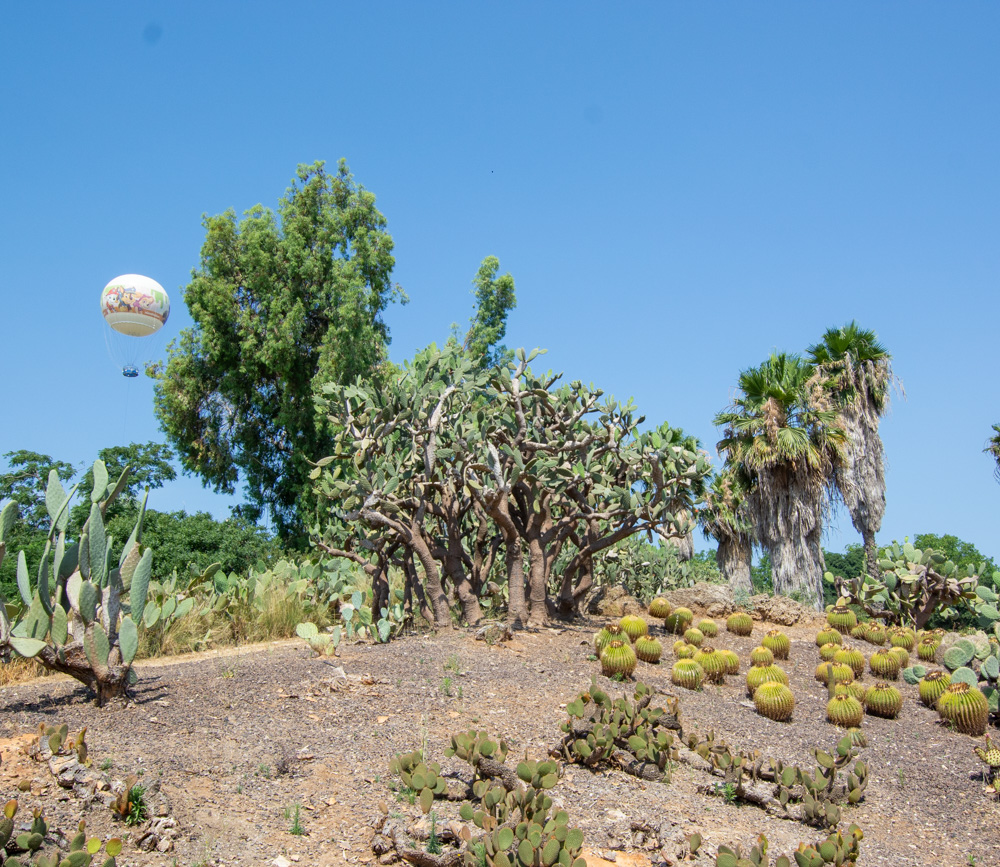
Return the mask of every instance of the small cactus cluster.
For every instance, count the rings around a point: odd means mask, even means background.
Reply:
[[[568,720],[562,724],[563,738],[559,748],[566,761],[594,768],[609,763],[616,751],[623,750],[632,754],[637,760],[654,764],[666,777],[669,772],[669,762],[677,759],[677,750],[670,730],[679,728],[677,700],[668,703],[669,707],[651,706],[653,691],[640,681],[636,686],[631,702],[624,697],[614,700],[593,683],[589,692],[583,693],[567,705]]]
[[[425,762],[422,751],[418,750],[410,753],[396,755],[390,762],[389,769],[390,773],[399,777],[403,784],[415,792],[417,801],[424,813],[429,813],[435,797],[444,795],[447,790],[446,780],[441,774],[440,764],[436,762]]]
[[[742,611],[737,611],[730,615],[726,621],[726,626],[727,630],[735,635],[745,637],[751,635],[753,630],[753,619],[749,613]]]
[[[15,834],[14,818],[20,805],[15,798],[5,803],[0,821],[0,851],[5,851],[6,859],[3,863],[8,867],[26,867],[32,863],[38,867],[61,867],[66,864],[72,867],[88,867],[92,864],[100,864],[104,867],[116,867],[116,857],[122,850],[123,844],[120,838],[114,837],[105,842],[96,837],[87,838],[85,821],[81,820],[77,827],[77,833],[65,843],[68,837],[58,834],[68,852],[60,849],[42,854],[43,846],[55,836],[49,834],[49,826],[40,810],[35,811],[31,822],[25,831]],[[102,861],[94,861],[103,848],[107,857]]]
[[[667,633],[681,635],[688,629],[693,621],[693,612],[689,609],[685,607],[679,607],[672,610],[669,615],[664,618],[664,628]]]
[[[852,824],[845,835],[837,830],[825,839],[814,844],[800,843],[792,857],[781,855],[773,862],[774,867],[790,867],[794,864],[800,867],[852,867],[857,863],[860,851],[860,842],[864,834],[857,825]],[[767,867],[771,862],[767,853],[768,847],[767,839],[761,835],[760,841],[744,854],[740,847],[720,846],[716,859],[716,867]]]
[[[915,633],[907,627],[894,627],[889,630],[889,641],[892,646],[902,648],[906,650],[907,654],[914,649],[916,638]]]
[[[632,676],[638,660],[651,664],[658,664],[663,652],[662,644],[656,639],[649,635],[648,625],[643,618],[633,615],[626,615],[617,623],[608,624],[596,633],[594,637],[595,652],[601,662],[602,674],[609,677],[625,678]]]

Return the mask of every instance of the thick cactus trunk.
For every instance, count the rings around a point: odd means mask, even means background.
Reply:
[[[34,658],[47,669],[65,674],[82,683],[95,693],[96,706],[102,707],[111,700],[126,698],[129,682],[128,678],[130,667],[111,663],[99,670],[95,671],[85,653],[82,642],[75,641],[59,649],[59,654],[50,646],[43,647]]]

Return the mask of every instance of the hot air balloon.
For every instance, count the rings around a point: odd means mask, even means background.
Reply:
[[[142,338],[147,338],[157,333],[168,319],[170,308],[169,296],[160,284],[151,278],[135,274],[125,274],[111,280],[104,288],[101,295],[101,312],[110,330],[107,334],[109,349],[121,365],[123,376],[130,378],[136,378],[139,372],[139,357],[143,353]]]

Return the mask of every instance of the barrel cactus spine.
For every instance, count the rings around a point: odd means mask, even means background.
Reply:
[[[750,659],[752,664],[760,664],[769,665],[774,662],[774,655],[772,651],[763,646],[757,646],[750,652]]]
[[[830,627],[822,630],[818,632],[815,639],[817,648],[830,643],[842,646],[843,640],[842,634],[834,628]]]
[[[694,655],[694,661],[698,663],[704,671],[706,679],[714,683],[719,683],[723,681],[727,670],[727,665],[725,660],[722,655],[711,646],[705,645]]]
[[[985,733],[989,712],[989,706],[986,698],[980,690],[963,682],[949,684],[937,703],[937,710],[942,720],[953,725],[957,731],[977,737]]]
[[[648,634],[649,631],[647,622],[642,618],[636,615],[626,615],[621,618],[619,624],[629,639],[633,644],[639,636]]]
[[[663,649],[660,641],[653,637],[648,635],[643,635],[638,638],[635,643],[634,648],[637,658],[642,661],[651,664],[657,664],[661,658]]]
[[[753,630],[753,620],[750,614],[742,611],[732,613],[727,619],[726,624],[727,631],[739,636],[744,637],[751,635]]]
[[[778,629],[773,629],[768,631],[762,639],[761,644],[772,652],[776,660],[787,660],[790,652],[790,638]]]
[[[936,708],[939,699],[951,683],[951,678],[948,672],[941,670],[935,670],[927,673],[918,684],[918,691],[920,699],[927,707]]]
[[[819,649],[819,654],[822,661],[833,661],[838,651],[841,649],[842,645],[831,642],[821,646]]]
[[[827,705],[827,718],[837,726],[845,728],[855,728],[860,726],[864,715],[863,707],[858,700],[849,695],[841,694],[830,699]]]
[[[857,625],[857,618],[854,612],[846,606],[835,606],[827,615],[827,621],[830,626],[842,634],[846,634]]]
[[[834,695],[845,694],[853,697],[863,704],[868,690],[866,686],[855,680],[850,682],[840,681],[835,683],[834,691]]]
[[[884,682],[879,681],[866,692],[864,699],[865,709],[870,714],[886,718],[894,719],[899,713],[902,707],[902,696],[897,688]]]
[[[727,649],[716,650],[722,657],[726,665],[726,675],[733,675],[738,674],[740,669],[740,661],[739,657],[734,651]]]
[[[604,626],[594,637],[595,652],[599,657],[601,652],[610,641],[614,639],[622,640],[628,638],[621,626],[616,623]]]
[[[656,597],[650,604],[648,611],[649,615],[657,619],[664,619],[670,615],[672,609],[669,601],[662,597]]]
[[[697,627],[703,634],[707,638],[713,638],[717,636],[719,631],[718,625],[711,619],[706,618],[699,621]]]
[[[839,663],[849,665],[854,672],[855,677],[859,677],[863,675],[866,665],[866,661],[864,655],[858,650],[854,648],[840,648],[834,656],[833,661]]]
[[[920,660],[927,662],[932,662],[935,660],[936,652],[940,643],[936,636],[931,635],[921,639],[917,647],[917,655]]]
[[[696,647],[700,647],[704,640],[705,636],[700,630],[694,627],[691,627],[684,631],[684,639],[690,644]]]
[[[748,696],[752,698],[756,689],[762,684],[769,681],[775,681],[788,685],[788,678],[786,673],[778,666],[774,664],[766,665],[762,665],[754,664],[748,671],[746,677],[746,685]]]
[[[880,679],[897,680],[900,668],[899,658],[888,649],[882,648],[871,655],[869,662],[869,667],[873,675]]]
[[[636,666],[637,658],[630,642],[619,639],[612,639],[603,649],[600,656],[603,675],[610,677],[619,676],[626,677],[631,676]]]
[[[795,702],[793,694],[787,685],[778,681],[765,681],[755,691],[753,697],[754,703],[758,713],[772,720],[784,722],[791,719]]]
[[[692,659],[680,659],[674,665],[671,672],[671,679],[673,684],[690,690],[699,690],[706,674],[699,664]]]

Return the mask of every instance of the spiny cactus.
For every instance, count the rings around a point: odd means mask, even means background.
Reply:
[[[866,686],[857,681],[845,682],[841,681],[834,684],[834,695],[839,695],[843,694],[852,696],[863,704],[865,700],[868,689]]]
[[[852,728],[860,726],[864,715],[863,707],[859,701],[851,696],[843,694],[834,696],[827,704],[827,718],[836,725],[845,728]]]
[[[894,647],[900,647],[905,649],[908,653],[913,650],[915,643],[915,635],[912,630],[906,627],[895,627],[890,630],[889,636],[890,644]]]
[[[705,637],[703,633],[698,628],[692,627],[684,631],[684,638],[688,643],[697,648],[701,646]]]
[[[696,654],[698,650],[695,646],[690,644],[685,641],[682,645],[675,650],[675,656],[679,659],[692,659]]]
[[[788,684],[788,678],[786,673],[778,666],[774,664],[766,665],[755,664],[749,670],[746,676],[746,684],[748,696],[752,698],[757,688],[765,682],[772,681]]]
[[[887,639],[887,633],[884,627],[876,621],[869,621],[865,629],[863,637],[865,641],[877,646],[881,646],[885,644]]]
[[[826,685],[830,685],[831,678],[834,683],[841,682],[850,682],[854,680],[854,671],[851,666],[846,664],[833,662],[825,662],[816,667],[815,674],[816,680]]]
[[[793,694],[787,685],[777,681],[766,681],[758,686],[753,695],[754,704],[759,714],[776,721],[786,721],[791,719],[795,703]]]
[[[654,664],[658,663],[662,655],[663,648],[661,642],[649,635],[641,636],[636,640],[634,648],[637,658],[642,661],[650,664]]]
[[[861,622],[850,630],[850,636],[855,639],[860,640],[864,640],[867,633],[868,626],[868,622]]]
[[[674,664],[671,674],[672,684],[691,690],[696,690],[700,688],[705,677],[705,672],[694,659],[680,659]]]
[[[902,696],[897,688],[883,682],[877,682],[874,686],[867,690],[864,700],[866,711],[871,714],[886,718],[895,718],[899,713],[902,707]]]
[[[864,673],[866,662],[863,654],[857,649],[847,647],[838,649],[833,658],[833,662],[849,665],[852,669],[856,677],[860,677]]]
[[[989,714],[989,707],[986,699],[982,692],[964,682],[950,684],[938,700],[937,709],[941,719],[953,725],[957,731],[974,736],[981,736],[985,732]]]
[[[610,677],[617,675],[624,676],[631,676],[635,669],[637,661],[636,653],[629,642],[618,639],[611,639],[601,652],[600,659],[603,675]]]
[[[739,673],[740,667],[740,660],[738,654],[729,649],[717,649],[717,653],[721,655],[726,665],[725,673],[728,675],[734,675]]]
[[[937,649],[940,645],[940,641],[936,636],[930,635],[921,639],[917,647],[917,655],[920,660],[932,663],[935,659]]]
[[[745,637],[752,634],[753,626],[753,620],[750,614],[741,611],[732,613],[727,619],[726,624],[727,631],[739,636]]]
[[[899,662],[901,670],[907,667],[909,662],[909,653],[903,646],[893,646],[888,649],[888,652],[896,657]]]
[[[951,678],[948,672],[941,670],[934,670],[927,673],[918,684],[918,691],[921,701],[930,708],[936,708],[937,702],[951,683]]]
[[[988,792],[996,793],[998,787],[997,780],[1000,775],[1000,748],[993,744],[988,733],[985,737],[985,747],[974,747],[973,751],[987,767],[984,776]]]
[[[842,634],[849,633],[857,624],[857,618],[854,612],[849,608],[845,606],[835,606],[827,615],[827,621],[830,626]]]
[[[659,619],[663,619],[669,616],[672,609],[670,603],[664,597],[656,597],[650,604],[648,610],[649,616]]]
[[[635,615],[627,615],[621,618],[619,625],[633,644],[639,636],[648,634],[649,630],[648,625],[644,619]]]
[[[613,623],[605,626],[595,634],[594,641],[595,653],[599,656],[604,647],[613,639],[623,640],[627,639],[627,635],[618,623]]]
[[[693,614],[690,609],[682,606],[673,610],[664,620],[664,628],[666,632],[680,635],[689,627],[693,620]]]
[[[762,645],[772,651],[776,660],[787,660],[790,652],[790,638],[778,629],[772,629],[767,632],[761,642]]]
[[[719,629],[714,620],[705,618],[699,621],[697,627],[703,634],[707,638],[713,638],[717,636]]]
[[[818,648],[830,643],[842,646],[843,640],[842,634],[836,629],[831,627],[819,631],[814,639]]]
[[[819,654],[822,661],[833,661],[837,653],[843,646],[839,644],[830,642],[823,645],[819,648]]]
[[[726,662],[721,653],[717,652],[713,647],[706,645],[695,654],[694,659],[703,669],[706,677],[710,682],[718,683],[723,681],[726,673],[727,667]]]
[[[758,646],[751,650],[750,659],[752,664],[760,664],[769,665],[774,662],[774,655],[772,651],[763,646]]]
[[[898,678],[900,667],[899,658],[889,650],[884,648],[873,653],[869,660],[869,667],[873,675],[878,678],[894,680]]]

